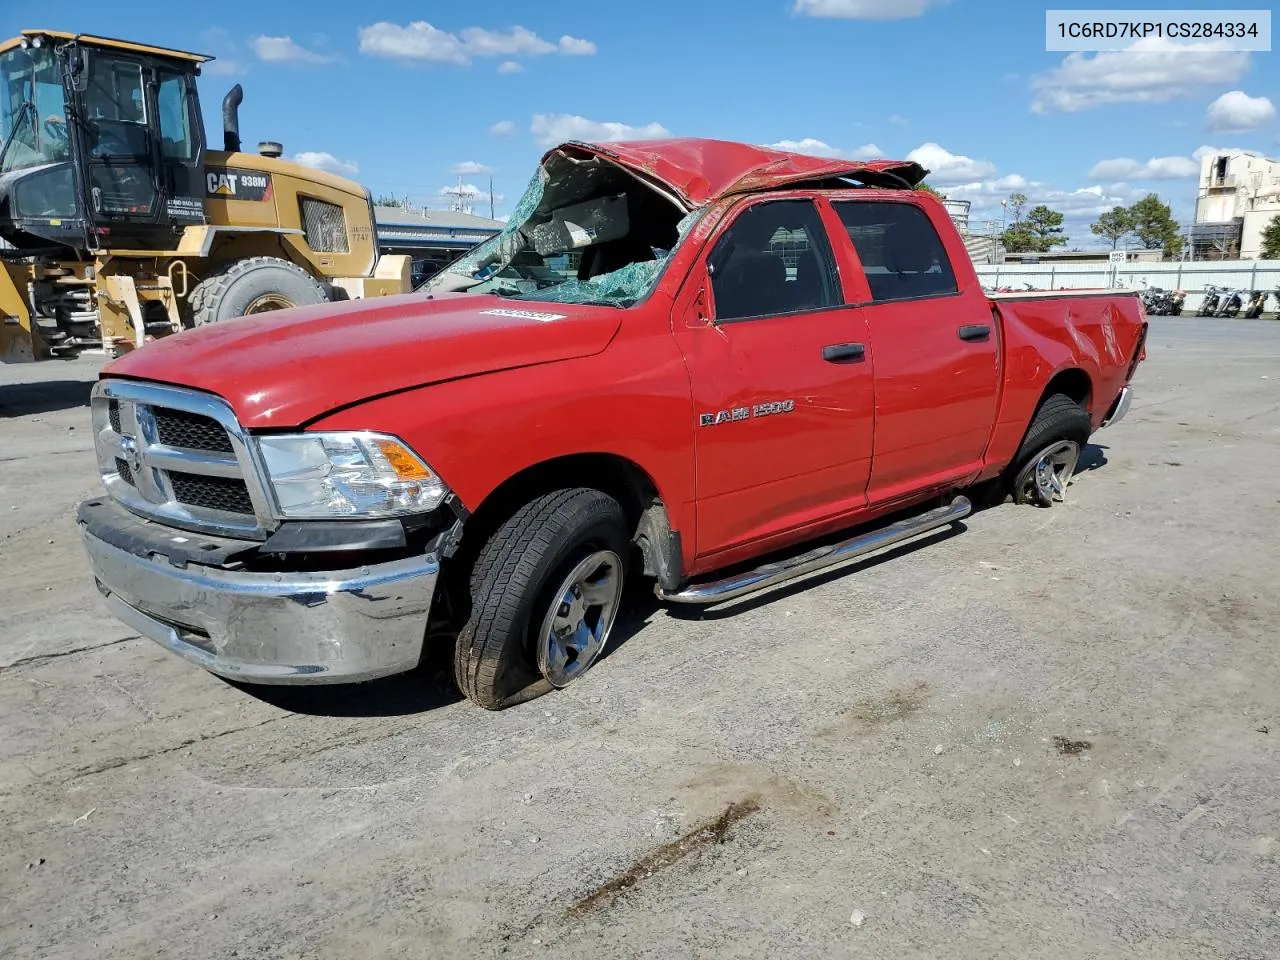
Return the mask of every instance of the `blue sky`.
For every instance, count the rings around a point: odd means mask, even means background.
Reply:
[[[200,81],[210,139],[216,142],[221,95],[237,80],[246,87],[240,125],[246,142],[279,139],[289,155],[353,176],[377,192],[407,193],[415,203],[444,206],[440,191],[462,179],[486,194],[474,212],[487,213],[490,169],[501,215],[516,199],[547,144],[562,138],[602,139],[671,134],[806,145],[809,151],[915,158],[936,171],[929,180],[945,192],[975,201],[975,215],[999,217],[998,199],[1016,189],[1067,213],[1072,239],[1089,243],[1088,225],[1101,209],[1156,191],[1185,219],[1194,208],[1198,149],[1237,146],[1280,155],[1280,125],[1267,94],[1280,89],[1280,72],[1272,53],[1184,52],[1157,48],[1131,52],[1071,54],[1045,52],[1044,6],[1008,0],[659,0],[641,4],[548,4],[305,0],[220,4],[7,0],[0,15],[5,36],[27,26],[95,32],[214,54]]]

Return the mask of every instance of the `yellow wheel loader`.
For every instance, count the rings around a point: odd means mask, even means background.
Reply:
[[[101,37],[29,29],[0,48],[0,359],[28,360],[100,346],[111,356],[183,328],[296,305],[409,291],[410,257],[378,255],[371,194],[354,182],[284,160],[280,143],[262,142],[257,153],[242,153],[237,114],[244,93],[238,83],[223,100],[223,150],[207,148],[196,82],[204,55]]]

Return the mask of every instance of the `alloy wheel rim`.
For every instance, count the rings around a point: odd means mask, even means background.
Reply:
[[[1066,488],[1073,474],[1079,458],[1080,446],[1076,442],[1063,440],[1045,448],[1035,459],[1027,475],[1027,485],[1030,498],[1044,506],[1064,501]]]
[[[539,633],[537,646],[538,666],[544,678],[556,688],[563,688],[585,672],[603,651],[618,610],[622,589],[622,563],[619,555],[607,550],[598,550],[585,557],[564,578],[555,592]]]

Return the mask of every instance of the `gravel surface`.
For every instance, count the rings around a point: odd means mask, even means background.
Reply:
[[[1008,505],[974,514],[960,530],[710,616],[662,610],[640,588],[615,650],[573,689],[494,715],[462,703],[434,670],[359,687],[298,690],[236,688],[172,656],[109,617],[93,586],[72,519],[75,500],[96,488],[86,403],[93,360],[0,368],[0,958],[171,958],[667,957],[1256,958],[1280,956],[1280,653],[1275,639],[1280,620],[1280,323],[1156,319],[1130,417],[1099,434],[1065,504],[1046,510]]]

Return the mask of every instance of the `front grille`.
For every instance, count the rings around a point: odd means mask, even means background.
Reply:
[[[160,408],[153,410],[158,440],[165,445],[195,450],[233,454],[234,449],[225,429],[214,420],[208,417],[175,409]],[[118,426],[113,422],[113,428],[119,432]]]
[[[233,513],[251,515],[254,509],[244,480],[191,474],[169,471],[169,478],[176,500],[184,505]]]
[[[318,252],[347,253],[349,249],[345,220],[342,208],[336,204],[305,197],[299,200],[301,214],[304,226],[305,237],[311,249]]]
[[[165,385],[108,378],[95,384],[92,400],[92,415],[99,468],[108,493],[133,513],[165,525],[221,536],[264,540],[272,526],[266,482],[248,449],[249,440],[226,401],[203,392]]]

